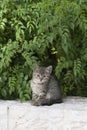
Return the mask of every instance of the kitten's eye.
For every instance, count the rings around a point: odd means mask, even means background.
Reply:
[[[37,77],[40,77],[39,73],[38,75],[37,73]]]
[[[44,75],[44,79],[46,76],[47,75]]]

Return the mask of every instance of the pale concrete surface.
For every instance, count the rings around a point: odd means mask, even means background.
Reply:
[[[39,107],[35,106],[30,106],[32,105],[28,102],[21,103],[20,101],[0,101],[0,130],[87,130],[87,98],[77,97],[67,97],[62,104],[55,104],[51,106],[41,106]]]

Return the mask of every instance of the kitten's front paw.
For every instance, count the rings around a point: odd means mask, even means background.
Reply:
[[[32,100],[30,101],[31,105],[35,106],[39,106],[41,105],[37,102]]]
[[[32,106],[34,104],[34,100],[31,100],[30,103]]]

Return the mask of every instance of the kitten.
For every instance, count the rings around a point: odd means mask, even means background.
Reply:
[[[55,103],[61,103],[62,101],[62,99],[59,87],[58,88],[58,84],[57,82],[51,74],[52,72],[52,66],[45,67],[41,67],[37,66],[33,72],[33,75],[31,80],[32,96],[31,104],[36,106],[45,105],[51,105]]]

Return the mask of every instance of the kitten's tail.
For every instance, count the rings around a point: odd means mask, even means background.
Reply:
[[[61,99],[53,99],[55,100],[51,99],[53,100],[46,99],[42,104],[43,105],[48,105],[57,104],[58,102],[58,104],[63,102],[64,101],[60,98]]]

